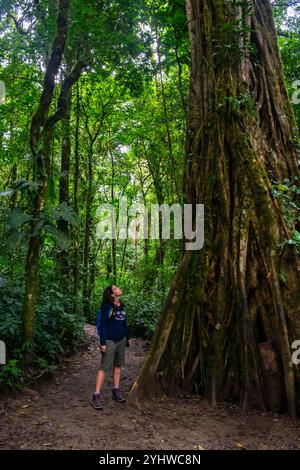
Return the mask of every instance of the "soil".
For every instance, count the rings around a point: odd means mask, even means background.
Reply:
[[[41,449],[132,450],[136,449],[149,450],[253,449],[300,449],[300,421],[294,420],[286,416],[253,412],[244,415],[236,405],[223,405],[216,409],[211,408],[207,401],[196,395],[167,397],[163,395],[144,403],[142,412],[126,403],[117,403],[111,399],[112,378],[108,376],[103,390],[104,410],[94,410],[90,404],[90,399],[94,389],[94,383],[100,356],[95,327],[88,325],[87,330],[90,336],[89,347],[63,362],[54,373],[52,380],[40,380],[33,389],[26,389],[13,395],[0,397],[0,449]],[[140,339],[131,339],[130,347],[126,349],[126,365],[122,372],[122,391],[127,394],[144,360],[147,351],[148,343]]]

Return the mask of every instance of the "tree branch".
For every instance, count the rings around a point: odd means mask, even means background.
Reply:
[[[89,59],[85,58],[81,58],[77,63],[71,72],[66,78],[63,83],[61,89],[57,104],[57,109],[54,114],[47,119],[45,126],[49,129],[55,125],[59,121],[63,118],[67,109],[67,96],[74,83],[78,80],[80,76],[84,69],[86,69],[89,65]]]
[[[37,151],[37,144],[46,120],[46,117],[51,103],[55,87],[55,78],[58,72],[66,42],[68,25],[68,20],[69,0],[59,0],[59,12],[57,20],[57,29],[56,36],[53,43],[52,48],[51,56],[46,69],[43,85],[43,90],[38,107],[32,119],[30,131],[30,147],[33,154],[36,155]]]

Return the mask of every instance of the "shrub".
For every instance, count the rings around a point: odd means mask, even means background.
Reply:
[[[72,314],[72,295],[62,294],[53,282],[50,289],[40,287],[40,293],[36,308],[36,329],[34,350],[35,354],[34,365],[37,369],[47,369],[50,373],[55,363],[61,355],[70,354],[85,342],[86,336],[84,330],[84,316]],[[0,339],[6,343],[8,362],[1,370],[0,387],[6,386],[14,387],[20,377],[21,373],[16,363],[21,363],[26,346],[22,340],[22,311],[24,290],[22,285],[7,280],[0,284]]]

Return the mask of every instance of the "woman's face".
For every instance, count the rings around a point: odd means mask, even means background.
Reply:
[[[120,297],[122,295],[122,291],[118,286],[114,285],[112,287],[113,296]]]

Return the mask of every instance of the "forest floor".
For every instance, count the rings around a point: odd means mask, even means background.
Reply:
[[[144,403],[142,412],[124,403],[117,403],[111,399],[112,378],[108,377],[103,391],[104,409],[95,411],[90,404],[100,355],[94,327],[88,326],[91,339],[88,347],[71,358],[65,359],[59,366],[51,380],[40,380],[34,389],[26,389],[13,395],[0,397],[0,449],[59,449],[132,450],[136,449],[153,450],[250,449],[300,449],[300,421],[295,421],[285,416],[252,412],[244,416],[236,405],[223,406],[216,410],[211,408],[205,400],[197,396],[178,396],[170,398],[163,396]],[[147,342],[140,339],[131,339],[122,378],[123,392],[128,392],[143,362],[147,349]]]

